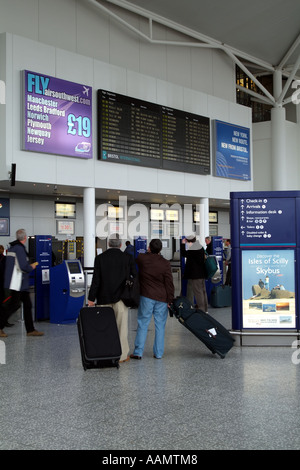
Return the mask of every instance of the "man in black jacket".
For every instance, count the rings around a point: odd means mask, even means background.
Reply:
[[[180,247],[181,251],[181,256],[186,258],[186,262],[183,279],[187,279],[191,285],[193,293],[196,299],[197,307],[201,310],[206,313],[208,312],[208,302],[206,290],[205,279],[206,274],[205,271],[205,254],[204,249],[194,235],[191,235],[183,239]]]
[[[36,330],[34,326],[32,315],[32,303],[30,298],[29,285],[29,275],[32,270],[36,268],[37,263],[30,264],[28,260],[28,255],[26,251],[25,246],[27,239],[27,235],[25,229],[19,229],[16,233],[16,240],[10,243],[10,247],[6,257],[5,268],[4,287],[9,296],[3,301],[0,317],[0,337],[6,337],[7,335],[3,330],[7,323],[9,316],[17,310],[22,302],[23,306],[24,321],[27,334],[27,336],[41,336],[45,333]],[[18,290],[14,290],[14,286],[11,285],[15,263],[15,258],[17,258],[22,275],[21,285]]]
[[[110,235],[109,242],[109,249],[105,251],[100,255],[96,256],[94,266],[94,272],[88,296],[88,306],[102,305],[111,306],[115,313],[120,339],[122,351],[120,362],[124,362],[129,360],[128,327],[128,309],[120,299],[125,285],[125,282],[129,275],[136,277],[136,271],[133,257],[127,253],[120,251],[122,241],[121,241],[118,234]]]

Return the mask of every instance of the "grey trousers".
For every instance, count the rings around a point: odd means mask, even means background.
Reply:
[[[188,280],[187,291],[187,297],[193,304],[194,302],[193,296],[194,298],[195,296],[197,306],[199,309],[206,313],[208,312],[208,302],[206,290],[205,279],[190,279]]]

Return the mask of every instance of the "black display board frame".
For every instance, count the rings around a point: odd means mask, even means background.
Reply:
[[[97,107],[98,111],[98,160],[161,169],[206,175],[211,174],[210,137],[210,119],[205,117],[119,94],[110,91],[99,89],[97,93],[98,101]]]

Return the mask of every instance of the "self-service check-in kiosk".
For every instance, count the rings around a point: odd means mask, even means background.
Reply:
[[[83,270],[79,260],[66,260],[61,264],[51,268],[50,273],[50,322],[60,324],[72,323],[76,322],[80,310],[83,306],[85,297],[85,282]]]

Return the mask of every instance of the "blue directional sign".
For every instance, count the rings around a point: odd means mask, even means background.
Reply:
[[[239,199],[239,218],[240,238],[239,242],[240,246],[287,246],[296,245],[296,237],[295,216],[291,216],[295,213],[295,198],[259,197],[254,197],[251,193],[251,197],[243,197]]]
[[[299,266],[300,256],[300,191],[274,191],[260,192],[243,192],[231,193],[231,226],[232,282],[232,325],[234,330],[251,329],[269,329],[292,330],[299,329],[299,303],[298,294],[300,287],[300,270]]]

